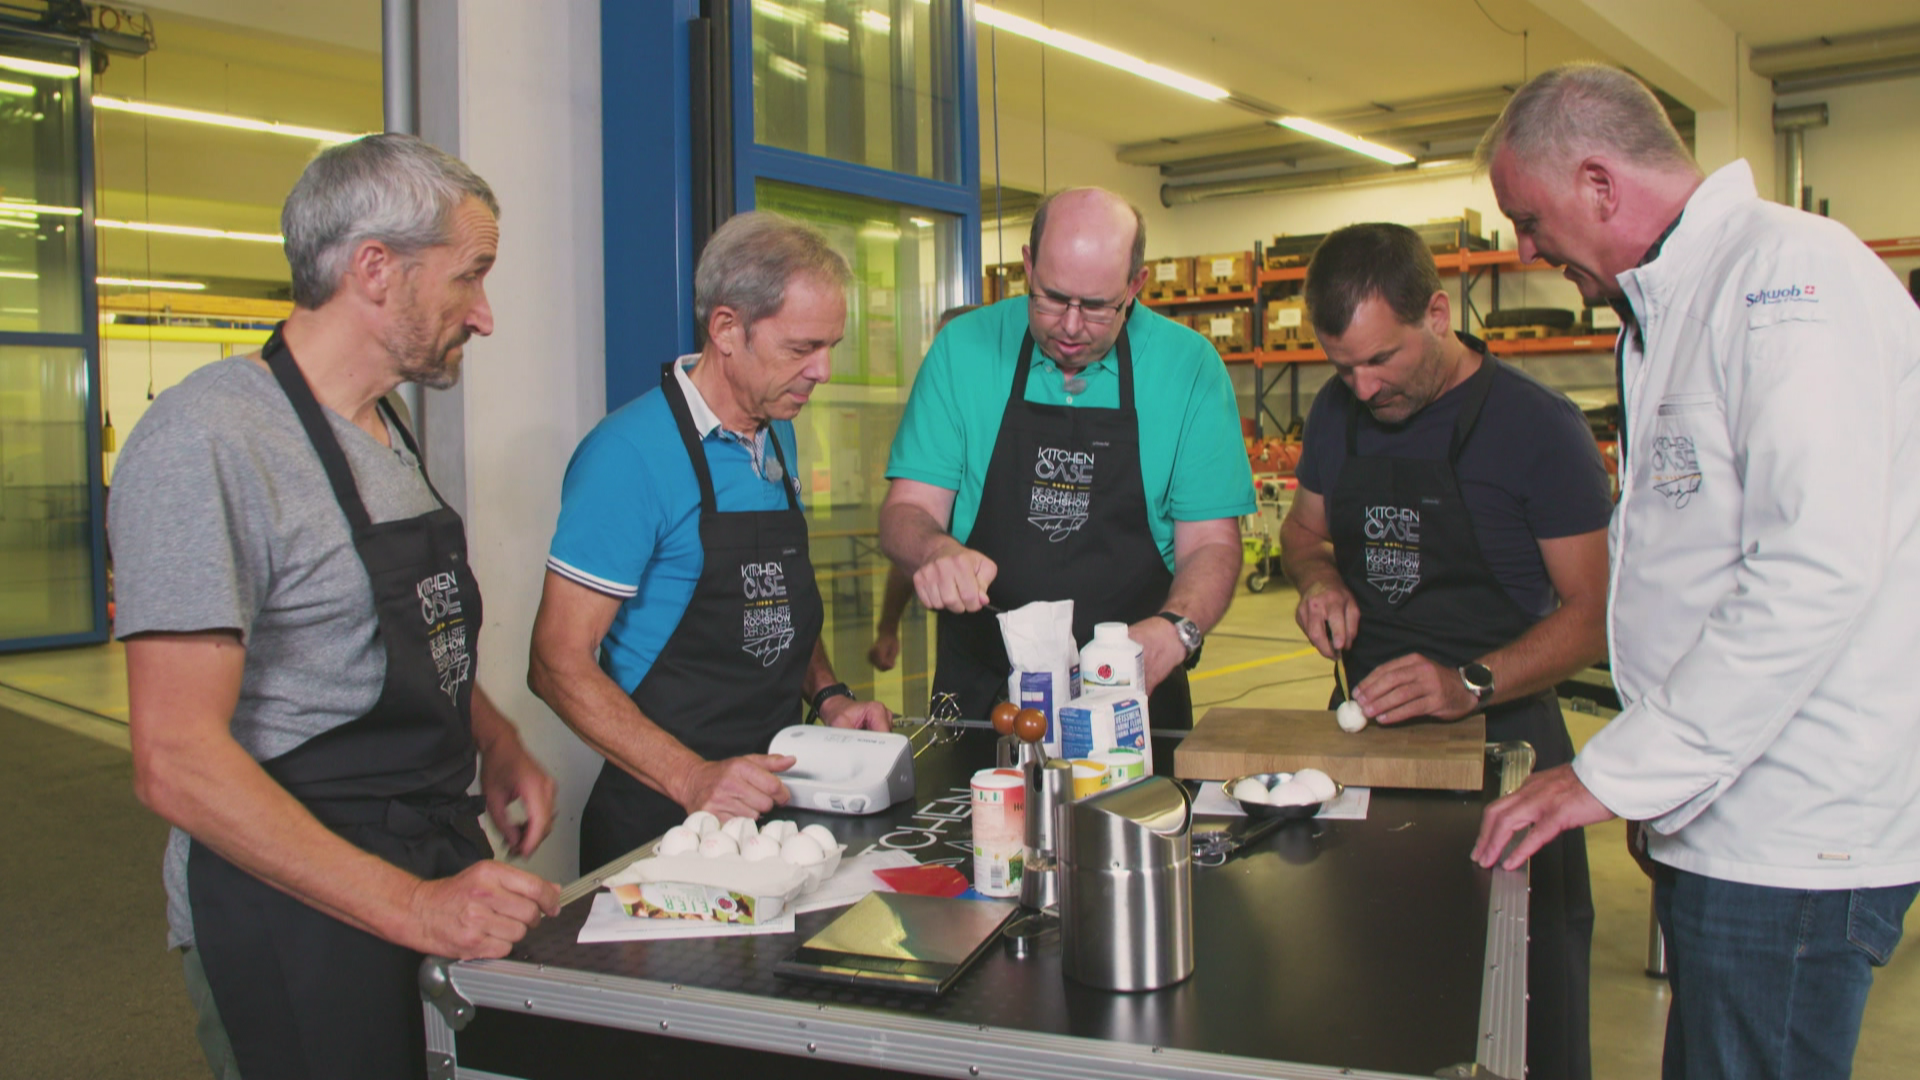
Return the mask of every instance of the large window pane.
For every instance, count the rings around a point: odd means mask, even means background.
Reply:
[[[0,331],[75,333],[82,332],[81,206],[78,173],[77,129],[74,116],[77,75],[74,51],[0,38]]]
[[[961,218],[920,208],[762,179],[756,185],[756,208],[787,214],[820,227],[853,268],[847,336],[834,351],[832,382],[818,389],[796,423],[799,452],[797,470],[807,493],[813,562],[827,608],[826,642],[837,672],[865,697],[876,697],[918,714],[926,707],[932,651],[931,620],[916,606],[911,607],[899,630],[900,661],[891,672],[877,672],[866,662],[888,565],[877,546],[877,512],[886,492],[885,463],[902,410],[942,311],[961,301],[963,288],[959,257]]]
[[[92,522],[87,448],[88,370],[84,349],[0,346],[0,639],[32,638],[85,632],[93,627]]]
[[[957,77],[954,62],[952,0],[752,0],[754,125],[757,143],[905,174],[951,182],[959,182]]]

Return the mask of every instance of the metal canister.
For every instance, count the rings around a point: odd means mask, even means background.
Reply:
[[[1059,908],[1062,926],[1062,965],[1066,976],[1091,986],[1116,991],[1145,991],[1171,985],[1189,977],[1193,968],[1191,888],[1191,799],[1183,785],[1166,777],[1151,777],[1068,804],[1060,814]]]
[[[1021,905],[1039,912],[1056,907],[1058,902],[1058,816],[1061,809],[1072,801],[1072,769],[1070,763],[1060,758],[1029,762],[1023,769],[1026,786],[1025,809],[1025,862],[1020,882]]]

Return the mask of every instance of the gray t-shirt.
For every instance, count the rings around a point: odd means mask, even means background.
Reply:
[[[283,391],[269,372],[250,360],[235,358],[208,365],[157,397],[126,442],[114,474],[109,517],[116,583],[116,637],[155,631],[238,630],[247,649],[242,684],[230,730],[256,761],[274,758],[371,710],[382,688],[386,669],[367,575],[321,464]],[[438,507],[414,457],[392,431],[390,449],[330,410],[326,415],[348,460],[370,517],[376,522],[416,517]],[[165,877],[169,901],[169,948],[192,943],[186,884],[187,835],[175,828],[166,853]]]

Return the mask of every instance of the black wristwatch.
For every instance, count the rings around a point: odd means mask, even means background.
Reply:
[[[837,682],[821,689],[814,694],[810,700],[810,707],[813,715],[820,715],[823,704],[828,700],[837,696],[844,696],[852,700],[856,697],[844,682]]]
[[[1187,654],[1183,667],[1190,671],[1198,662],[1201,648],[1204,642],[1204,635],[1196,624],[1182,615],[1169,611],[1160,611],[1156,616],[1172,623]]]
[[[1470,662],[1460,667],[1458,671],[1467,689],[1474,694],[1481,703],[1485,703],[1495,692],[1493,672],[1481,662]]]

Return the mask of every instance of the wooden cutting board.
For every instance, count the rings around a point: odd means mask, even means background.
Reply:
[[[1453,723],[1425,722],[1384,727],[1373,724],[1353,735],[1339,730],[1332,711],[1216,707],[1208,711],[1175,751],[1175,776],[1186,779],[1225,780],[1256,773],[1290,772],[1309,767],[1320,769],[1342,784],[1375,787],[1464,790],[1478,790],[1483,786],[1485,762],[1485,719],[1478,715]]]

